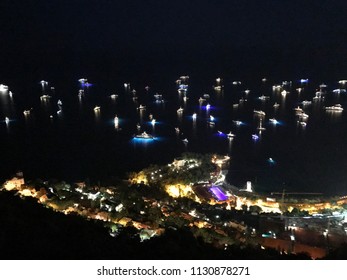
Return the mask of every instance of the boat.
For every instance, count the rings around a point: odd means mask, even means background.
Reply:
[[[89,81],[85,78],[80,78],[78,81],[82,84],[86,83]]]
[[[109,96],[111,97],[110,98],[114,100],[119,97],[117,96],[119,95],[113,94]]]
[[[206,99],[210,98],[210,95],[209,94],[205,94],[202,96]]]
[[[183,108],[181,106],[177,111],[178,114],[182,114],[183,112]]]
[[[254,110],[254,113],[262,116],[265,116],[267,114],[263,111],[259,110]]]
[[[196,120],[197,116],[197,114],[195,113],[193,113],[192,118],[194,120]]]
[[[46,101],[50,99],[52,97],[49,95],[44,95],[40,96],[40,98],[41,101]]]
[[[299,118],[304,119],[306,119],[310,116],[309,115],[302,112],[298,114],[297,114]]]
[[[31,110],[24,110],[23,112],[24,116],[29,116],[31,112]]]
[[[142,105],[141,104],[138,108],[138,110],[145,110],[146,108],[146,106]]]
[[[296,111],[296,114],[301,114],[303,111],[303,109],[298,106],[299,107],[297,107],[292,110]]]
[[[251,90],[247,89],[244,91],[247,96],[250,92],[250,91]]]
[[[299,122],[299,123],[302,127],[306,127],[307,123],[303,121]]]
[[[231,139],[235,137],[235,136],[236,135],[231,132],[230,131],[227,135],[228,138]]]
[[[210,115],[210,120],[212,123],[215,119],[214,116]]]
[[[200,102],[198,103],[202,103],[207,100],[205,99],[201,97],[200,97],[198,101]]]
[[[95,106],[93,110],[95,111],[93,112],[100,112],[101,107],[99,106]]]
[[[187,138],[186,138],[181,141],[185,144],[189,144],[187,143],[189,142]]]
[[[42,86],[47,85],[48,85],[48,82],[44,80],[41,80],[40,82]]]
[[[156,123],[156,120],[154,119],[153,120],[152,118],[151,123],[153,127]]]
[[[343,110],[342,106],[340,105],[342,104],[337,104],[333,106],[325,107],[325,110],[328,111],[342,112]]]
[[[141,134],[135,135],[135,138],[140,139],[154,139],[154,136],[150,135],[151,134],[146,133],[146,131],[142,132]]]
[[[233,81],[232,84],[235,85],[241,85],[241,81]]]
[[[339,94],[342,93],[346,93],[346,89],[335,89],[331,92]]]
[[[269,99],[270,97],[269,96],[261,95],[262,96],[258,97],[258,99],[264,101]]]
[[[258,140],[259,138],[260,137],[256,134],[252,134],[252,139],[254,140]]]
[[[233,120],[233,123],[237,126],[239,126],[243,124],[242,121],[237,120]]]
[[[179,79],[183,81],[187,81],[189,78],[189,76],[187,75],[182,75],[182,77],[181,75]]]
[[[213,87],[215,91],[221,91],[222,90],[222,86],[215,86]]]
[[[303,102],[302,100],[302,105],[306,106],[307,105],[311,105],[312,103],[312,101],[304,100]]]
[[[8,90],[8,86],[3,84],[0,84],[0,92],[4,92]]]
[[[180,129],[177,127],[175,127],[175,132],[178,133],[180,132]]]
[[[57,102],[58,107],[59,106],[62,106],[62,101],[59,99]]]
[[[281,105],[280,104],[276,102],[277,103],[274,103],[273,107],[276,108],[277,108]]]
[[[209,110],[211,106],[212,105],[208,104],[206,106],[206,110]]]
[[[157,100],[162,98],[162,95],[157,93],[157,94],[154,95],[154,98],[157,99]]]
[[[178,93],[183,94],[181,93],[186,93],[187,91],[187,89],[185,88],[180,88],[179,90],[178,88]]]
[[[233,104],[233,108],[238,108],[239,104],[238,103],[234,103],[236,104]]]
[[[118,126],[119,122],[119,118],[116,116],[115,115],[114,122],[115,126]]]
[[[275,118],[271,118],[269,119],[270,123],[274,124],[278,124],[278,122]]]
[[[184,95],[183,100],[185,103],[188,99],[188,97],[186,96],[185,97]]]
[[[5,123],[8,125],[10,121],[11,120],[7,117],[5,117]]]

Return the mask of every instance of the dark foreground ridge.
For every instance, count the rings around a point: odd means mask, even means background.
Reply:
[[[164,235],[141,243],[139,238],[134,236],[133,228],[125,227],[115,239],[106,233],[106,228],[99,222],[89,221],[77,216],[54,212],[39,205],[32,199],[22,199],[14,197],[12,193],[0,193],[0,222],[1,226],[0,237],[0,258],[17,260],[22,259],[289,259],[308,259],[309,257],[303,254],[294,256],[280,255],[276,250],[262,250],[247,248],[231,247],[227,250],[217,249],[194,237],[189,230],[182,229],[174,230],[168,229]],[[339,257],[343,256],[343,253],[339,252]]]

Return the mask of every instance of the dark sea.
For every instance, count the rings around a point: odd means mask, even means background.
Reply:
[[[128,172],[141,170],[151,164],[168,164],[184,152],[215,153],[231,156],[228,181],[241,189],[250,180],[256,191],[265,192],[280,191],[319,192],[329,195],[347,194],[347,148],[346,144],[347,128],[347,93],[333,93],[333,89],[346,88],[337,82],[344,78],[338,70],[327,74],[326,69],[311,68],[309,64],[302,72],[291,64],[291,71],[286,72],[285,64],[268,63],[265,68],[249,67],[247,63],[237,64],[198,62],[190,61],[187,56],[152,62],[135,56],[128,64],[124,58],[118,65],[116,58],[108,61],[107,56],[100,59],[86,57],[76,62],[70,57],[50,59],[46,66],[45,60],[16,62],[7,73],[3,68],[0,82],[9,86],[9,91],[0,93],[0,142],[1,160],[0,177],[2,183],[20,170],[27,180],[38,178],[63,180],[72,182],[89,179],[93,182],[107,182],[109,178],[125,178]],[[154,141],[133,140],[133,136],[138,133],[137,124],[141,124],[141,130],[156,136]],[[187,92],[179,94],[176,82],[183,75],[189,75]],[[293,109],[299,105],[308,116],[305,127]],[[326,112],[324,107],[341,103],[345,111],[338,113]],[[261,110],[267,113],[261,124],[265,129],[259,134],[260,119],[253,110]],[[222,79],[222,91],[213,90],[218,76]],[[311,101],[318,91],[322,91],[322,100]],[[87,78],[90,86],[81,86],[79,78]],[[39,99],[44,93],[52,97],[45,103]],[[201,105],[197,100],[205,94],[210,95]],[[154,94],[161,94],[163,101],[157,103]],[[280,91],[274,91],[272,85],[284,85]],[[227,138],[229,131],[236,135],[232,141]],[[146,110],[140,113],[137,107],[145,104]],[[119,117],[119,126],[115,129],[114,118]],[[300,103],[305,100],[313,102],[305,107]],[[150,113],[156,121],[154,127],[150,122]],[[41,86],[40,80],[48,80],[48,85]],[[274,126],[270,121],[274,117],[279,123]],[[95,114],[94,106],[100,106],[100,112]],[[30,116],[24,116],[23,110],[30,110]],[[208,124],[212,114],[215,125]],[[79,98],[79,89],[84,89],[84,94]],[[181,106],[184,110],[180,116],[177,111]],[[258,98],[263,95],[269,98],[263,101]],[[236,120],[243,121],[240,126],[235,125]],[[193,113],[197,114],[196,122],[192,118]],[[112,93],[119,96],[115,99],[111,98]],[[5,123],[5,117],[9,117],[9,124]],[[307,77],[309,82],[299,82]],[[274,103],[279,103],[279,108],[274,108]],[[61,108],[57,104],[59,99],[62,103]],[[212,106],[206,111],[207,103]],[[304,88],[299,94],[298,87]],[[131,84],[126,89],[124,83]]]

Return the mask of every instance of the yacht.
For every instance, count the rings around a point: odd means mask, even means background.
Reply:
[[[110,95],[110,97],[113,101],[114,100],[119,96],[115,94],[111,94],[113,95]]]
[[[180,132],[180,129],[177,127],[175,127],[175,132],[178,133]]]
[[[286,96],[289,92],[285,90],[283,90],[282,92],[281,90],[281,95],[284,96]]]
[[[196,120],[197,116],[197,114],[195,113],[193,113],[192,118],[194,120]]]
[[[186,93],[187,91],[187,89],[185,88],[179,88],[178,91],[178,93],[183,94],[181,93]]]
[[[114,119],[114,122],[115,126],[118,126],[119,122],[119,117],[118,119],[117,114]]]
[[[57,102],[58,107],[59,106],[62,106],[62,101],[59,99]]]
[[[40,98],[41,101],[46,101],[50,99],[52,97],[49,95],[44,95],[40,96]]]
[[[177,111],[178,114],[182,114],[183,112],[183,108],[181,106]]]
[[[280,104],[276,102],[277,103],[274,103],[273,107],[276,108],[277,108],[281,105]]]
[[[259,138],[260,137],[256,134],[252,134],[252,139],[254,140],[258,140]]]
[[[312,103],[312,101],[304,100],[303,102],[302,100],[302,105],[306,106],[307,105],[311,105]]]
[[[267,114],[263,111],[257,110],[254,110],[254,113],[262,116],[265,116]]]
[[[257,98],[260,100],[265,101],[269,99],[270,97],[269,96],[261,95],[261,96]]]
[[[233,120],[233,123],[237,126],[238,126],[242,125],[242,121],[237,120]]]
[[[185,103],[188,99],[188,97],[186,96],[185,97],[184,95],[183,100]]]
[[[78,80],[79,82],[83,84],[88,82],[89,81],[85,78],[82,78]]]
[[[10,121],[11,120],[7,117],[5,117],[5,123],[8,125]]]
[[[270,123],[274,124],[278,124],[278,122],[275,118],[271,118],[270,120],[269,118]]]
[[[205,94],[202,96],[206,99],[210,98],[210,95],[209,94]]]
[[[306,127],[307,123],[303,121],[299,122],[299,123],[302,127]]]
[[[141,104],[138,108],[138,110],[142,110],[146,109],[146,106],[145,106]]]
[[[141,134],[135,135],[135,138],[142,139],[154,139],[154,136],[150,135],[151,134],[146,133],[146,131],[142,132]]]
[[[209,110],[211,106],[212,105],[208,104],[206,106],[206,110]]]
[[[189,144],[187,143],[189,142],[187,138],[186,138],[181,141],[185,144]]]
[[[236,135],[231,132],[230,131],[227,135],[228,138],[231,139],[235,137],[235,136]]]
[[[297,107],[292,110],[296,111],[296,114],[301,114],[303,111],[303,109],[298,106],[299,107]]]
[[[201,97],[200,97],[198,101],[200,102],[198,103],[202,103],[207,100],[205,99]]]
[[[328,107],[325,107],[325,110],[328,111],[342,112],[343,110],[342,106],[340,105],[342,104],[336,104],[336,105]]]
[[[215,86],[213,87],[215,91],[221,91],[222,87],[223,86]]]
[[[100,108],[101,110],[100,106],[95,106],[93,110],[95,111],[93,112],[100,112]]]
[[[151,123],[153,127],[156,123],[156,120],[154,119],[153,120],[152,118]]]
[[[232,84],[235,85],[241,85],[241,81],[233,81]]]
[[[239,104],[238,103],[234,103],[236,104],[233,104],[233,108],[238,108]]]
[[[23,112],[24,116],[29,116],[31,112],[31,110],[24,110]]]
[[[247,89],[244,91],[247,96],[250,92],[250,91],[251,90]]]
[[[3,84],[0,84],[0,92],[3,92],[8,90],[8,86]]]
[[[162,98],[162,95],[157,93],[157,94],[154,95],[154,98],[157,99],[157,100]]]

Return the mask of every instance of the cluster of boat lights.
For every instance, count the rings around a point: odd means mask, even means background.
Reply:
[[[183,94],[183,101],[186,102],[188,98],[187,95],[189,88],[188,82],[190,76],[182,76],[176,81],[178,94]],[[254,114],[258,116],[260,121],[257,129],[258,133],[250,135],[254,141],[258,140],[262,132],[267,129],[263,125],[263,120],[267,114],[263,111],[259,110],[253,110]],[[300,103],[304,107],[310,105],[315,101],[324,100],[325,91],[328,85],[321,84],[312,101],[305,100]],[[294,108],[295,113],[298,118],[298,123],[304,128],[307,124],[308,116],[300,106]],[[210,98],[209,94],[205,94],[198,99],[199,105],[209,113],[212,108],[211,104],[206,101]],[[290,93],[284,87],[292,84],[292,82],[285,81],[281,84],[273,86],[273,91],[280,92],[283,97]],[[141,131],[141,127],[138,123],[137,128],[139,133],[133,136],[136,139],[153,140],[156,138],[145,131]],[[80,100],[84,95],[84,89],[88,87],[92,86],[85,77],[78,80],[81,86],[78,93]],[[336,105],[324,107],[325,111],[330,112],[342,112],[343,108],[341,104],[334,104]],[[0,84],[0,93],[7,94],[12,98],[13,93],[9,89],[8,85]],[[224,88],[221,78],[216,78],[216,84],[212,87],[217,93]],[[231,131],[226,134],[218,130],[218,134],[231,140],[236,136]],[[213,115],[209,114],[207,122],[210,126],[215,126],[216,119]],[[162,103],[164,100],[161,94],[156,93],[154,96],[156,103]],[[51,99],[50,95],[44,94],[39,98],[43,102],[47,102]],[[269,123],[273,125],[277,125],[281,123],[276,118],[269,118]],[[62,101],[58,100],[57,104],[58,108],[57,115],[62,114]],[[347,92],[345,88],[338,88],[331,91],[338,94]],[[157,123],[152,114],[149,114],[150,124],[154,127]],[[114,118],[114,127],[119,131],[119,119],[117,115]],[[25,117],[29,117],[34,108],[22,111]],[[241,120],[232,120],[233,124],[238,127],[244,124]],[[93,110],[96,115],[100,114],[101,110],[101,106],[95,106]],[[43,90],[48,86],[48,82],[43,79],[40,83]],[[137,109],[140,113],[147,109],[145,105],[140,104]],[[258,99],[262,101],[270,100],[270,96],[261,95]],[[237,104],[233,104],[233,108],[237,108],[239,104],[248,100],[242,97]],[[309,82],[308,79],[300,79],[299,81],[302,86],[305,86]],[[177,115],[182,116],[184,112],[184,108],[180,107],[177,110]],[[124,83],[124,90],[130,91],[130,83]],[[347,85],[347,80],[340,80],[339,84],[343,87]],[[7,126],[11,123],[10,118],[6,116],[4,120]],[[197,119],[197,113],[194,112],[191,117],[194,123]],[[118,98],[118,94],[111,94],[110,97],[113,101]],[[242,85],[241,81],[233,81],[232,85]],[[136,92],[133,88],[133,101],[137,100]],[[247,97],[251,90],[247,89],[243,91]],[[275,102],[272,106],[276,109],[281,105]],[[185,138],[181,140],[187,145],[189,139]],[[295,90],[300,93],[304,88],[300,87]],[[177,126],[175,130],[178,135],[180,130]],[[149,91],[149,87],[147,85],[144,90]],[[266,82],[266,77],[261,81]],[[206,102],[205,106],[201,105]],[[50,90],[54,90],[53,86]],[[49,118],[53,118],[52,114]]]

